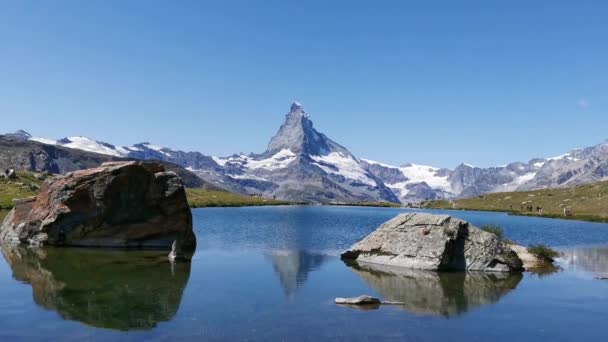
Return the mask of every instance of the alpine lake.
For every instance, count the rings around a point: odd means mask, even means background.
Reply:
[[[365,341],[370,340],[419,341],[536,341],[540,340],[563,341],[606,340],[608,336],[608,280],[599,279],[608,275],[608,224],[516,216],[499,213],[455,211],[429,211],[449,214],[466,220],[478,227],[488,224],[501,226],[506,238],[523,245],[546,244],[563,252],[555,267],[542,272],[517,274],[439,273],[406,270],[398,271],[345,264],[338,256],[341,252],[371,232],[383,222],[409,209],[387,208],[300,206],[209,208],[192,210],[198,243],[192,262],[171,264],[166,256],[168,252],[65,248],[33,248],[3,245],[0,267],[0,341],[44,341],[129,341],[133,340],[160,341],[202,340],[207,341]],[[357,309],[334,304],[334,297],[351,297],[367,294],[404,304]]]

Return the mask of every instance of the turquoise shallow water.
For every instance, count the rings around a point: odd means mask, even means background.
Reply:
[[[441,274],[377,268],[348,266],[338,258],[339,252],[369,233],[379,224],[404,210],[384,208],[307,207],[211,208],[193,210],[195,227],[199,243],[192,263],[171,266],[163,253],[140,251],[113,251],[78,249],[35,249],[2,247],[4,262],[0,262],[0,340],[230,340],[303,340],[479,340],[585,340],[606,338],[604,325],[608,318],[608,282],[594,279],[608,271],[608,238],[608,225],[593,223],[510,216],[501,213],[449,212],[479,226],[490,223],[501,225],[507,237],[522,244],[543,243],[559,247],[564,253],[557,271],[548,274],[498,275],[453,273]],[[390,306],[364,311],[333,305],[333,298],[340,296],[354,296],[364,293],[404,302],[404,306]]]

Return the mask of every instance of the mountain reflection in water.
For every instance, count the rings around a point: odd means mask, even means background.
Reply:
[[[34,303],[44,308],[56,312],[64,319],[77,321],[92,326],[117,330],[150,329],[156,326],[158,322],[171,320],[177,311],[190,274],[190,263],[171,264],[164,253],[153,251],[132,251],[62,248],[29,248],[21,246],[1,245],[1,251],[11,269],[14,279],[32,285]]]
[[[415,314],[449,317],[457,316],[475,308],[496,303],[504,296],[516,287],[523,277],[521,274],[496,273],[437,272],[423,271],[365,263],[350,263],[346,264],[371,288],[381,295],[385,301],[402,302],[403,304],[396,307]]]
[[[265,254],[265,258],[272,264],[275,272],[279,277],[280,282],[288,298],[293,298],[299,287],[303,285],[308,278],[309,273],[320,268],[323,263],[327,261],[330,257],[326,255],[310,253],[305,251],[295,250],[275,250]]]

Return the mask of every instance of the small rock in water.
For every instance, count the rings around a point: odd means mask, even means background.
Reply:
[[[186,261],[190,260],[189,255],[183,252],[179,242],[177,240],[173,242],[171,251],[168,256],[169,260],[173,262],[180,261]]]
[[[362,296],[347,298],[341,298],[339,297],[335,299],[335,303],[337,304],[348,305],[377,305],[381,304],[381,301],[377,298],[367,295],[360,295]]]

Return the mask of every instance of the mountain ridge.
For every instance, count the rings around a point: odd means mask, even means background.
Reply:
[[[128,146],[118,146],[80,136],[70,137],[57,140],[34,137],[22,130],[6,135],[18,140],[31,140],[48,145],[55,145],[122,158],[153,159],[177,164],[196,174],[202,179],[223,189],[242,194],[260,194],[269,197],[285,200],[328,203],[337,202],[361,202],[382,201],[408,203],[426,200],[469,197],[495,192],[529,190],[592,183],[608,179],[608,140],[590,147],[572,150],[560,156],[548,158],[534,158],[527,162],[514,162],[506,165],[483,168],[463,163],[452,169],[409,163],[395,166],[367,159],[359,159],[343,146],[316,130],[310,116],[299,102],[294,102],[277,132],[270,140],[265,151],[261,153],[237,154],[227,157],[209,156],[197,151],[185,152],[144,142]]]

